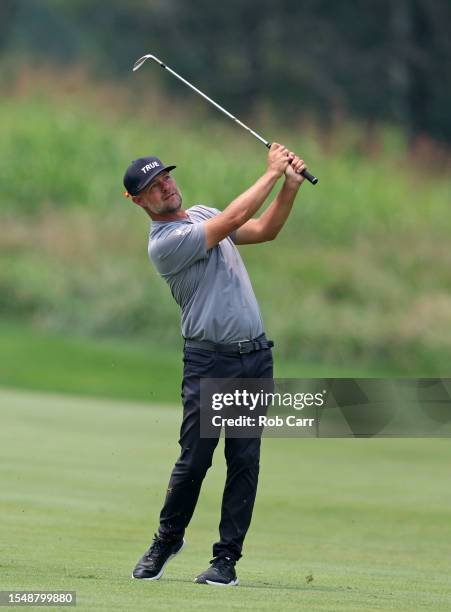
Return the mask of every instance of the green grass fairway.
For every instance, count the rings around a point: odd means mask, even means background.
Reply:
[[[260,486],[252,524],[238,569],[241,584],[238,588],[224,589],[195,585],[192,578],[207,566],[217,534],[221,493],[225,474],[221,444],[205,481],[198,508],[187,533],[187,548],[169,566],[160,582],[131,581],[130,572],[152,537],[172,464],[176,458],[180,408],[7,390],[0,391],[1,534],[0,590],[77,590],[77,609],[134,611],[147,610],[314,610],[335,611],[390,610],[451,610],[451,531],[451,440],[337,440],[265,439],[263,447]]]
[[[91,338],[52,334],[17,324],[0,323],[0,386],[83,395],[117,398],[150,402],[176,403],[180,396],[180,385],[174,383],[182,378],[182,340],[175,346],[162,347],[155,344],[124,339],[120,340]],[[325,377],[360,377],[395,376],[397,371],[363,367],[358,364],[339,366],[327,363],[312,363],[296,361],[281,361],[275,348],[275,376],[280,377],[318,378]]]

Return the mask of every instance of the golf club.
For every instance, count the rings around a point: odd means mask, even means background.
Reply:
[[[146,54],[136,61],[133,67],[133,71],[137,71],[145,62],[146,60],[150,59],[154,61],[181,81],[219,110],[247,131],[249,132],[269,149],[272,144],[246,125],[225,109],[193,85],[156,57],[150,54]],[[315,185],[318,183],[318,179],[306,170],[301,173],[311,184]]]

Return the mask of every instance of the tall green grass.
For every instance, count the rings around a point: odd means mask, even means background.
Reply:
[[[151,95],[148,100],[142,95],[128,101],[112,88],[97,97],[95,89],[79,86],[68,93],[56,83],[47,92],[39,82],[20,92],[15,91],[0,101],[0,189],[0,315],[30,322],[40,328],[74,334],[149,338],[152,342],[175,343],[179,336],[178,311],[164,282],[153,271],[147,259],[148,218],[122,195],[122,175],[131,158],[152,153],[179,167],[173,172],[182,190],[185,206],[202,202],[222,209],[265,170],[265,149],[232,124],[207,112],[203,115],[192,100],[197,112],[186,112]],[[343,364],[357,361],[366,367],[389,368],[412,375],[448,375],[451,352],[451,253],[448,247],[451,224],[449,205],[451,181],[447,175],[430,173],[425,164],[414,164],[399,132],[382,127],[371,140],[352,124],[328,135],[289,117],[284,128],[262,116],[252,120],[256,129],[300,152],[321,180],[317,188],[305,183],[289,221],[275,242],[241,248],[260,303],[268,334],[275,339],[284,358]]]

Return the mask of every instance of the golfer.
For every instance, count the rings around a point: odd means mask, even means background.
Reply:
[[[212,462],[212,458],[218,438],[200,438],[200,378],[273,378],[272,343],[266,338],[259,308],[247,273],[236,246],[273,240],[284,225],[304,177],[300,174],[306,167],[304,161],[279,143],[273,143],[268,154],[266,171],[252,186],[234,200],[222,211],[202,205],[196,205],[186,210],[182,209],[182,195],[170,173],[176,166],[165,166],[157,157],[144,157],[133,161],[126,171],[124,181],[127,195],[148,214],[152,221],[149,242],[149,256],[160,275],[164,278],[181,309],[181,330],[185,340],[182,394],[184,408],[179,441],[181,452],[172,471],[165,501],[160,516],[159,528],[150,547],[137,564],[132,574],[135,579],[157,580],[161,577],[168,561],[184,548],[184,534],[193,514],[205,475]],[[213,557],[210,567],[194,579],[197,583],[213,585],[238,585],[235,564],[241,557],[243,542],[251,521],[259,472],[260,438],[225,438],[225,452],[227,475],[222,501],[219,540],[213,546]],[[276,198],[258,218],[252,218],[268,197],[272,189],[283,175],[284,179]]]

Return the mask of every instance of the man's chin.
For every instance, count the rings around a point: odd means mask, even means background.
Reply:
[[[167,209],[165,209],[169,212],[174,212],[178,211],[181,207],[182,203],[182,201],[180,197],[178,197],[176,201],[174,198],[174,202],[172,202],[168,201]],[[172,199],[171,197],[170,200]]]
[[[164,207],[163,207],[159,210],[154,212],[159,215],[170,215],[174,213],[179,211],[181,209],[182,203],[181,199],[177,200],[179,201],[173,203],[167,202]]]

